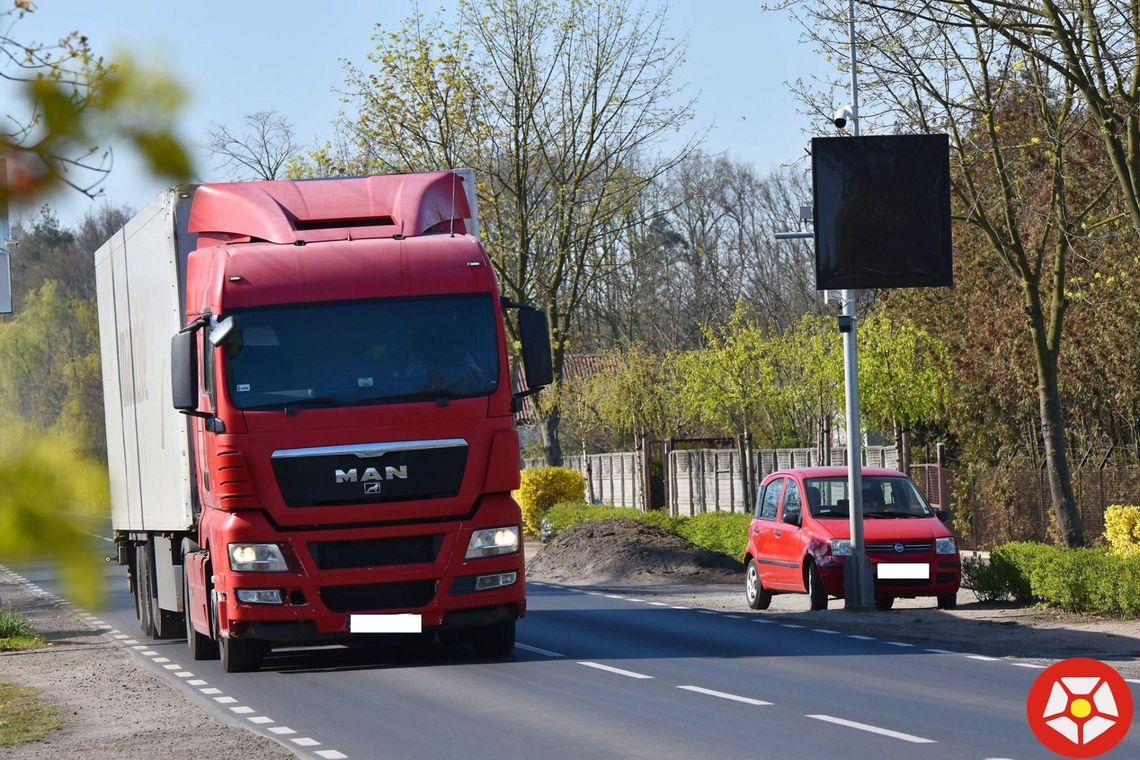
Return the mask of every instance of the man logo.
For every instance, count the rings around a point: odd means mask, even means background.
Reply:
[[[335,483],[378,482],[383,480],[408,479],[408,469],[406,464],[399,467],[387,466],[383,468],[383,475],[377,467],[368,467],[359,475],[357,468],[351,468],[347,470],[335,469]]]
[[[1055,664],[1042,672],[1031,688],[1027,702],[1027,715],[1029,724],[1039,741],[1054,753],[1072,758],[1089,758],[1108,752],[1124,738],[1131,724],[1133,707],[1130,689],[1119,674],[1106,664],[1092,659],[1072,658]]]

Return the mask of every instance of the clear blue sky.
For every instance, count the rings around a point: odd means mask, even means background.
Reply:
[[[203,142],[212,123],[234,121],[251,112],[275,109],[291,121],[301,142],[316,143],[333,134],[331,125],[342,106],[333,90],[344,82],[342,58],[361,64],[372,47],[370,36],[376,23],[396,29],[412,8],[410,0],[335,0],[327,3],[293,0],[201,0],[167,3],[150,0],[38,0],[37,11],[20,22],[14,31],[19,40],[53,41],[74,28],[89,37],[96,53],[113,59],[117,51],[128,50],[143,63],[163,68],[186,88],[190,98],[182,114],[181,137],[191,145]],[[694,129],[710,129],[704,150],[724,153],[766,171],[801,156],[807,143],[806,120],[799,115],[785,82],[814,73],[826,73],[826,64],[799,42],[800,30],[785,14],[763,12],[757,0],[674,0],[669,6],[668,23],[675,36],[688,36],[688,55],[681,77],[696,100]],[[143,174],[125,151],[118,150],[114,172],[104,185],[106,201],[138,208],[162,189],[162,182]],[[67,224],[75,223],[92,204],[75,192],[65,191],[47,199]],[[197,164],[202,181],[218,179],[211,161],[198,150]],[[8,103],[3,114],[21,112]],[[437,4],[423,0],[425,13]],[[14,209],[17,218],[31,211]]]

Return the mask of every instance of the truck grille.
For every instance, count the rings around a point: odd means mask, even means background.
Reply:
[[[395,583],[323,587],[319,593],[322,601],[329,610],[339,613],[364,612],[372,611],[417,608],[425,606],[434,598],[436,587],[436,580]]]
[[[273,452],[271,462],[284,500],[289,507],[307,507],[358,504],[374,504],[455,497],[461,488],[468,455],[468,444],[462,439],[395,442],[281,450]]]
[[[345,541],[315,542],[307,544],[316,566],[323,570],[331,570],[435,562],[443,541],[443,535],[423,535],[402,537]]]
[[[933,544],[929,541],[899,541],[901,542],[886,542],[866,543],[866,549],[868,552],[889,553],[893,554],[897,553],[895,546],[898,543],[903,546],[903,553],[909,553],[930,552]]]

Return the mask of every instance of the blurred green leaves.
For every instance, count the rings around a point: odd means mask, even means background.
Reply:
[[[0,416],[0,524],[0,556],[6,561],[20,561],[48,557],[56,564],[66,591],[80,604],[88,607],[98,602],[102,589],[100,541],[97,537],[108,514],[108,483],[104,467],[83,455],[75,438],[67,433],[49,433],[32,429],[20,420]]]
[[[124,142],[141,156],[146,166],[155,174],[179,183],[192,175],[190,156],[176,135],[176,113],[185,99],[181,88],[157,68],[141,65],[125,54],[109,65],[92,53],[87,38],[73,31],[52,46],[18,39],[13,33],[18,20],[33,10],[25,3],[18,2],[0,13],[6,34],[0,35],[0,77],[19,83],[27,106],[22,113],[11,113],[0,135],[0,158],[8,160],[9,186],[0,186],[0,201],[36,198],[60,186],[69,186],[93,198],[113,165],[112,143]]]

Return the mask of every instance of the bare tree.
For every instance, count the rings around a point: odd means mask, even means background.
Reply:
[[[370,75],[350,67],[347,97],[360,111],[346,126],[374,166],[390,170],[438,168],[465,164],[477,169],[483,238],[504,291],[516,301],[537,302],[550,317],[556,383],[560,382],[575,318],[590,289],[605,273],[604,251],[608,237],[618,234],[641,193],[691,151],[691,143],[664,157],[647,160],[663,139],[683,128],[690,116],[688,104],[677,100],[676,72],[683,58],[684,44],[667,37],[662,9],[650,10],[623,0],[467,0],[459,5],[459,33],[414,13],[400,33],[377,35],[377,51],[369,60],[383,66],[383,75]],[[559,408],[553,403],[542,429],[547,462],[560,463]]]
[[[285,117],[274,110],[254,112],[241,118],[245,129],[240,134],[232,131],[225,125],[215,123],[209,134],[209,140],[203,147],[217,161],[216,168],[236,180],[274,180],[283,177],[285,168],[297,155],[301,148],[296,142],[292,126]]]

